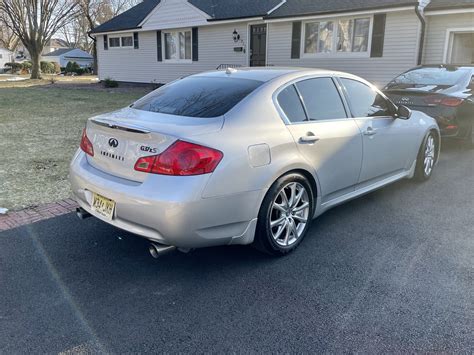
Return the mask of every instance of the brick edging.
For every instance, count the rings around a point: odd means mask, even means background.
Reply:
[[[16,211],[10,211],[5,215],[0,215],[0,232],[43,220],[62,215],[74,211],[78,206],[75,200],[69,198],[55,202],[37,206],[30,207]]]

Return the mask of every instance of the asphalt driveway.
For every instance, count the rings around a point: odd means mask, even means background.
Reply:
[[[403,181],[331,210],[316,221],[306,239],[294,254],[280,259],[265,256],[247,247],[211,248],[188,254],[173,254],[155,261],[148,254],[146,241],[93,219],[80,221],[72,214],[0,233],[0,353],[37,352],[263,352],[474,352],[474,152],[447,145],[433,179],[424,184]]]

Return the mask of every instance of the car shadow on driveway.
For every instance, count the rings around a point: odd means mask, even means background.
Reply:
[[[395,352],[434,351],[453,352],[473,349],[472,269],[474,192],[474,153],[448,145],[443,151],[437,171],[431,180],[424,184],[402,181],[331,210],[315,221],[308,236],[295,252],[283,258],[273,258],[241,246],[202,249],[189,254],[175,253],[154,261],[148,254],[147,241],[92,218],[81,222],[72,214],[0,233],[0,352],[251,352]]]

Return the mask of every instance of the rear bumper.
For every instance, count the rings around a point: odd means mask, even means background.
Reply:
[[[91,166],[82,151],[78,151],[70,165],[70,180],[73,192],[80,207],[100,219],[117,227],[159,243],[185,248],[195,248],[220,245],[237,244],[248,244],[253,241],[259,207],[264,195],[265,191],[253,191],[215,198],[202,198],[202,193],[209,179],[209,175],[177,177],[150,174],[143,183],[134,182],[107,174]],[[114,218],[110,221],[92,211],[91,207],[93,192],[100,194],[116,202]]]

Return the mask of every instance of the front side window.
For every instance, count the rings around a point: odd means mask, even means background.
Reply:
[[[332,79],[330,78],[316,78],[301,81],[296,84],[297,89],[301,95],[309,120],[322,120],[348,118],[339,93]]]
[[[136,102],[132,106],[133,108],[146,111],[180,116],[184,116],[200,118],[208,118],[221,116],[226,113],[257,88],[264,83],[262,81],[234,78],[194,77],[187,77],[164,86],[154,91]]]
[[[334,23],[331,21],[323,21],[321,22],[311,22],[305,24],[305,45],[304,52],[309,54],[314,53],[324,53],[331,52],[333,47],[333,35]]]
[[[354,117],[367,117],[392,116],[392,106],[387,99],[386,99],[375,90],[363,83],[352,79],[340,78],[346,90],[351,109]]]
[[[368,48],[369,35],[370,25],[370,18],[358,18],[360,19],[340,20],[338,26],[337,51],[340,52],[367,52]]]
[[[164,32],[165,60],[191,60],[191,48],[192,44],[191,39],[191,31],[174,31],[170,32]]]

